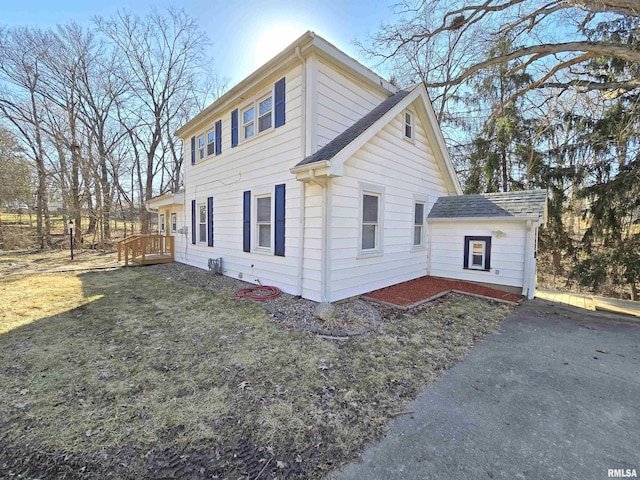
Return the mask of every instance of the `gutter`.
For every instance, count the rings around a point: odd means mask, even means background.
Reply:
[[[480,222],[489,221],[508,221],[506,222],[515,221],[521,222],[526,221],[538,221],[539,217],[537,216],[486,216],[484,217],[449,217],[427,218],[427,223],[448,223],[462,221],[470,222],[473,221],[482,221]]]

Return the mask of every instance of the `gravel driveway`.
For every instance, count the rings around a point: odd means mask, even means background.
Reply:
[[[363,453],[361,462],[351,464],[343,472],[332,476],[333,480],[492,479],[605,479],[614,476],[640,474],[640,322],[621,315],[589,312],[540,300],[527,302],[503,323],[500,334],[488,336],[467,358],[448,372],[443,379],[426,390],[409,408],[415,414],[395,419],[386,438]]]

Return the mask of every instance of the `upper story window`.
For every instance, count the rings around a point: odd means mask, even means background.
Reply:
[[[272,113],[273,109],[272,104],[272,97],[270,96],[259,102],[258,133],[262,132],[272,127]]]
[[[213,155],[215,152],[215,130],[213,129],[207,133],[207,156]]]
[[[404,116],[404,134],[405,138],[412,140],[414,139],[414,118],[413,113],[409,112],[410,111],[405,111]]]
[[[243,130],[243,139],[248,139],[254,136],[255,132],[255,109],[252,105],[252,107],[245,109],[242,114]]]
[[[204,135],[199,137],[198,138],[198,159],[203,159],[206,157],[205,150],[205,139]]]

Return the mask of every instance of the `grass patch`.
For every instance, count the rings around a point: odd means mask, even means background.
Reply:
[[[11,325],[0,336],[0,433],[0,455],[9,460],[0,465],[0,476],[23,473],[40,478],[152,478],[189,475],[193,478],[273,478],[277,477],[322,478],[383,433],[386,423],[445,369],[456,363],[479,337],[496,328],[510,308],[482,300],[458,296],[410,312],[384,311],[383,332],[370,333],[342,344],[323,340],[304,332],[292,330],[269,318],[260,306],[249,301],[168,282],[145,268],[86,273],[71,272],[4,279],[1,287],[11,289],[11,310],[3,310],[2,324]],[[46,299],[47,310],[30,311],[39,299]],[[20,298],[21,289],[30,293]]]

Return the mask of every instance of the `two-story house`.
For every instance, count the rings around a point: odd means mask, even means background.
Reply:
[[[546,198],[544,191],[489,195],[463,196],[424,85],[401,91],[311,31],[307,33],[188,122],[175,133],[185,142],[184,189],[178,193],[162,195],[147,202],[147,207],[158,212],[160,233],[175,236],[175,260],[201,268],[209,268],[210,259],[221,259],[223,274],[254,283],[276,286],[286,292],[316,301],[336,301],[429,274],[498,286],[532,296],[535,285],[535,250],[538,226],[545,220]]]

